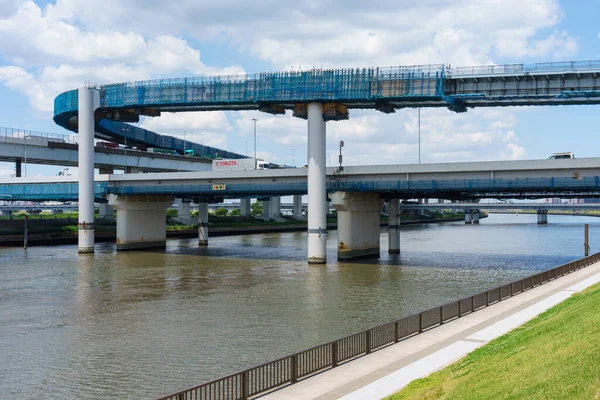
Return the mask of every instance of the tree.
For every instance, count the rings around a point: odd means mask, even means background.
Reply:
[[[227,216],[228,212],[228,210],[226,208],[222,207],[215,209],[215,215],[220,217]]]
[[[258,200],[251,204],[251,215],[253,216],[262,215],[263,211],[263,209],[262,202]]]
[[[231,209],[230,215],[233,216],[239,216],[241,215],[241,211],[238,209],[233,209],[232,211]]]

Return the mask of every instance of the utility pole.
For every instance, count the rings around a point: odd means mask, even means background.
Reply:
[[[253,121],[254,133],[254,157],[255,171],[257,168],[257,163],[256,144],[256,126],[257,120],[258,119],[254,118],[251,120]]]

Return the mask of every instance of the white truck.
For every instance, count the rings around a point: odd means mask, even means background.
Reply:
[[[213,171],[240,170],[251,170],[258,169],[260,170],[265,169],[266,164],[264,160],[257,159],[255,164],[255,159],[251,158],[245,159],[223,159],[213,160],[212,167]]]

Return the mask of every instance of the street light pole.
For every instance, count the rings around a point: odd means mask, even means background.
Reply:
[[[418,162],[420,165],[421,161],[421,131],[420,127],[421,121],[420,112],[420,108],[418,108]]]
[[[254,133],[254,157],[255,171],[257,168],[257,158],[256,149],[256,126],[257,120],[258,119],[254,118],[251,120],[253,121]]]

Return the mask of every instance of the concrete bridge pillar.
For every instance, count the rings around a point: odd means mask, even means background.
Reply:
[[[272,196],[269,202],[268,211],[268,217],[277,217],[281,215],[281,197],[279,196]]]
[[[21,177],[22,175],[22,161],[20,158],[15,160],[15,177]]]
[[[244,198],[240,199],[240,215],[246,217],[250,216],[251,206],[250,202],[251,198]]]
[[[107,203],[100,203],[99,206],[99,218],[108,219],[113,219],[114,217],[114,209]]]
[[[465,210],[465,224],[471,224],[472,222],[472,214],[471,210]]]
[[[262,216],[266,218],[268,218],[270,215],[270,208],[271,202],[270,204],[270,199],[266,199],[262,200]]]
[[[472,224],[479,224],[480,214],[479,210],[474,210],[472,213]]]
[[[365,193],[335,192],[332,196],[332,203],[337,211],[338,231],[338,259],[345,260],[366,257],[378,257],[380,253],[380,212],[382,204],[378,194],[374,193]]]
[[[172,196],[158,195],[126,195],[124,196],[109,194],[109,204],[117,210],[117,250],[124,250],[148,248],[162,248],[166,247],[166,211],[171,205],[174,199]]]
[[[79,173],[78,192],[78,249],[79,253],[94,253],[94,148],[95,118],[94,114],[100,103],[100,92],[95,89],[83,87],[78,89],[78,131],[79,135],[78,156],[78,169]]]
[[[12,210],[0,210],[0,216],[5,217],[12,217]]]
[[[315,102],[307,105],[308,131],[308,218],[308,263],[326,263],[326,226],[327,204],[326,181],[326,123],[323,117],[323,104]]]
[[[537,209],[537,224],[540,225],[545,225],[548,223],[547,216],[548,210],[539,209],[538,211]]]
[[[178,218],[181,224],[182,223],[191,225],[193,223],[191,215],[191,210],[190,203],[189,201],[185,201],[182,199],[176,199],[177,204]]]
[[[199,246],[208,246],[208,203],[205,201],[200,201],[198,204],[198,236],[199,234],[198,243]]]
[[[294,195],[293,198],[293,209],[292,213],[295,218],[301,218],[302,216],[302,195]]]
[[[390,199],[388,202],[388,219],[389,225],[388,229],[389,243],[389,254],[396,254],[400,253],[400,227],[399,204],[399,199]]]

